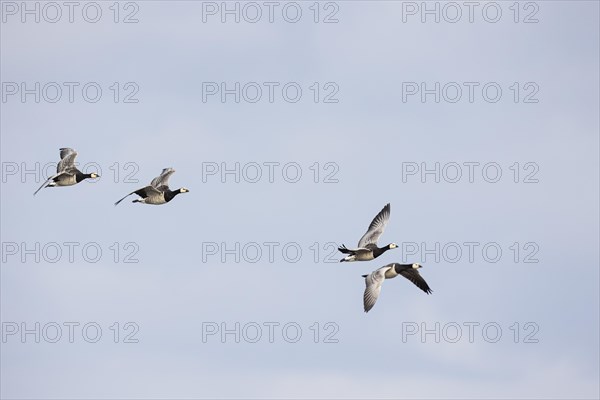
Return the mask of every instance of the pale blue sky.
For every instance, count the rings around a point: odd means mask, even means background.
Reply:
[[[104,89],[101,100],[91,105],[78,96],[73,103],[21,102],[14,95],[1,105],[1,154],[4,171],[9,165],[57,162],[59,147],[75,147],[79,163],[96,162],[103,168],[100,181],[33,193],[40,183],[31,177],[8,176],[2,183],[2,243],[97,242],[104,252],[100,261],[22,262],[19,256],[8,256],[1,269],[1,319],[3,323],[96,322],[103,328],[103,338],[93,345],[81,339],[36,343],[10,335],[1,347],[1,396],[7,398],[301,398],[599,398],[599,114],[599,35],[597,2],[538,1],[537,24],[513,23],[512,2],[500,2],[503,13],[499,23],[488,23],[476,13],[474,23],[423,23],[415,16],[402,23],[402,2],[338,1],[337,24],[313,23],[312,2],[299,2],[304,17],[292,25],[276,14],[274,23],[222,22],[215,16],[202,23],[202,2],[137,1],[139,24],[113,23],[110,2],[100,2],[103,17],[97,24],[86,23],[76,11],[74,23],[20,22],[19,15],[7,15],[1,26],[1,82],[97,82]],[[434,292],[428,297],[402,277],[385,283],[380,299],[369,314],[362,313],[363,274],[403,258],[400,248],[365,263],[315,263],[309,246],[316,242],[355,245],[372,218],[388,202],[392,204],[391,220],[379,243],[498,242],[505,254],[499,262],[426,260],[422,273]],[[501,182],[422,183],[417,178],[402,182],[402,162],[465,162],[498,163],[504,172]],[[272,103],[202,101],[202,82],[297,82],[303,89],[302,100],[291,105],[279,97]],[[298,162],[304,178],[294,185],[277,178],[274,183],[201,181],[204,162]],[[496,82],[504,89],[501,101],[420,102],[416,97],[402,103],[402,82]],[[276,335],[274,343],[222,342],[215,336],[202,343],[202,325],[206,323],[295,322],[303,329],[303,339],[292,345]],[[202,243],[297,242],[304,252],[300,262],[288,263],[279,254],[274,262],[221,262],[217,255],[202,263]],[[488,344],[477,330],[474,343],[402,339],[403,323],[496,323],[504,330],[501,341]],[[161,207],[112,202],[152,180],[164,166],[177,169],[170,186],[190,188],[190,192]],[[334,81],[339,87],[337,104],[313,103],[309,86]],[[509,86],[534,81],[539,88],[537,104],[514,103]],[[138,264],[114,263],[110,246],[134,241],[139,247]],[[110,87],[114,82],[138,84],[137,104],[113,103]],[[139,344],[113,343],[110,325],[137,322]],[[511,164],[537,163],[539,184],[512,183]],[[312,183],[311,164],[337,163],[339,183]],[[536,322],[538,343],[514,343],[510,328],[515,323]],[[538,263],[514,263],[509,245],[536,242]],[[135,162],[139,183],[113,182],[110,165]],[[310,326],[336,323],[338,343],[314,343]]]

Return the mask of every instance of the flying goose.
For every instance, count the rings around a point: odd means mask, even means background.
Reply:
[[[419,263],[408,264],[391,263],[374,271],[368,275],[362,275],[365,279],[366,287],[363,298],[364,304],[364,311],[367,312],[371,310],[375,304],[381,291],[381,287],[385,279],[392,279],[399,275],[401,275],[409,280],[426,293],[429,294],[433,292],[418,271],[422,267]]]
[[[358,248],[354,249],[348,249],[344,244],[337,249],[343,253],[349,255],[339,261],[341,262],[348,261],[367,261],[375,259],[386,251],[398,247],[395,243],[391,243],[381,248],[377,247],[377,241],[383,232],[390,216],[390,204],[388,203],[376,216],[371,223],[367,231],[362,237],[358,243]]]
[[[187,188],[183,187],[174,191],[170,190],[168,186],[169,177],[176,171],[172,168],[165,168],[158,177],[154,178],[149,185],[145,187],[132,192],[122,198],[115,203],[115,206],[127,197],[133,194],[137,194],[141,198],[131,201],[134,203],[139,203],[157,205],[164,204],[172,200],[177,194],[190,192]]]
[[[77,153],[76,151],[70,148],[60,148],[60,155],[61,159],[57,166],[57,173],[48,178],[34,193],[35,196],[43,187],[70,186],[74,185],[88,178],[99,178],[99,174],[95,173],[85,174],[76,168],[74,164]]]

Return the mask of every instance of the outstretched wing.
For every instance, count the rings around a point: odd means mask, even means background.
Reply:
[[[57,165],[57,173],[53,175],[46,179],[43,183],[34,193],[35,195],[50,182],[56,178],[62,175],[67,174],[72,175],[74,168],[74,162],[77,155],[76,151],[70,148],[60,148],[60,155],[61,159]]]
[[[382,284],[385,279],[385,271],[390,267],[382,267],[374,271],[370,274],[365,277],[366,286],[363,297],[364,311],[367,312],[371,310],[375,304],[380,294]]]
[[[60,148],[60,155],[61,159],[57,166],[57,174],[68,171],[72,170],[74,168],[74,164],[77,153],[76,151],[70,148]]]
[[[390,215],[390,204],[388,203],[376,216],[371,223],[367,231],[363,236],[358,243],[358,248],[368,248],[369,245],[376,245],[379,238],[382,234],[389,219]]]
[[[420,274],[418,270],[414,268],[411,268],[400,271],[400,275],[401,275],[412,282],[414,284],[426,293],[428,294],[432,293],[432,291],[424,279]]]
[[[142,198],[146,198],[155,195],[159,195],[162,193],[152,186],[146,186],[146,187],[139,189],[128,194],[113,204],[116,206],[126,198],[132,194],[136,194]]]
[[[50,182],[54,179],[62,175],[67,175],[70,173],[66,171],[65,172],[61,172],[53,175],[44,181],[44,183],[34,192],[34,196],[43,188]]]
[[[168,188],[168,181],[170,177],[175,171],[173,168],[165,168],[158,177],[155,178],[151,181],[150,186],[151,186],[158,189],[162,191],[164,191],[163,185],[167,190]]]

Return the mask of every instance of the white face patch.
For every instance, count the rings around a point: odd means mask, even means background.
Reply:
[[[92,178],[96,178],[99,176],[95,173],[92,173],[90,174]]]
[[[390,249],[397,248],[398,247],[395,243],[391,243],[390,245]]]
[[[415,269],[421,268],[419,267],[421,266],[417,263],[415,263],[411,266]]]

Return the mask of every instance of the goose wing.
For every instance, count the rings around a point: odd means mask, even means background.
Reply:
[[[425,280],[420,274],[418,270],[414,268],[409,268],[399,272],[402,276],[409,280],[423,291],[428,294],[432,293],[432,291]]]
[[[77,153],[76,151],[70,148],[60,148],[60,155],[61,159],[57,166],[57,175],[63,172],[70,171],[75,167],[74,164]]]
[[[364,311],[367,312],[371,310],[375,304],[380,294],[382,284],[385,279],[385,271],[390,268],[387,266],[378,269],[374,271],[370,274],[365,276],[365,282],[366,286],[363,297]]]
[[[168,181],[170,177],[175,171],[173,168],[164,168],[159,176],[155,178],[151,181],[150,186],[151,186],[158,189],[158,188],[162,186],[166,186],[168,190]]]
[[[60,172],[58,173],[53,175],[44,181],[42,185],[34,192],[34,196],[43,188],[50,182],[54,179],[62,175],[69,175],[71,174],[67,171],[63,171],[65,172]]]
[[[57,173],[53,175],[46,179],[43,183],[34,193],[34,196],[51,181],[56,178],[64,174],[73,175],[75,167],[74,165],[74,161],[77,155],[76,151],[70,148],[60,148],[60,154],[61,159],[57,165]]]
[[[145,198],[156,195],[160,195],[162,193],[152,186],[150,186],[150,185],[143,188],[141,188],[128,194],[114,203],[115,207],[117,205],[130,195],[135,194],[143,198]]]
[[[165,184],[161,185],[156,188],[159,192],[163,193],[169,190],[170,190],[168,185],[163,185]]]
[[[390,204],[388,203],[375,217],[369,226],[367,232],[363,235],[358,244],[358,248],[367,248],[371,245],[376,245],[379,238],[382,234],[389,219],[390,215]]]

